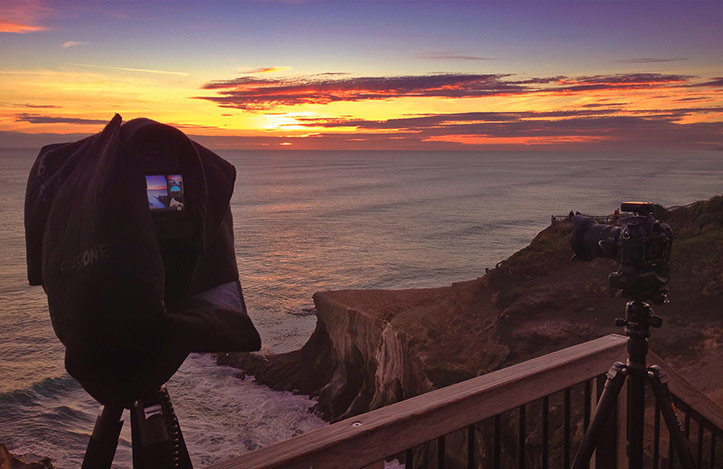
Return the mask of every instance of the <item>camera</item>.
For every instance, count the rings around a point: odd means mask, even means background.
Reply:
[[[594,218],[578,215],[571,217],[575,227],[570,240],[576,259],[587,261],[600,257],[615,259],[619,265],[618,271],[610,274],[608,280],[610,287],[621,291],[624,297],[642,300],[651,300],[658,305],[667,301],[667,291],[664,287],[670,280],[669,268],[673,237],[672,231],[668,225],[657,220],[652,214],[653,204],[649,202],[623,202],[621,206],[621,212],[631,214],[617,219],[618,226],[599,224]]]
[[[91,395],[104,405],[127,407],[139,397],[156,390],[172,376],[190,352],[254,351],[260,349],[260,338],[246,310],[237,267],[230,204],[236,173],[234,167],[210,150],[193,141],[176,128],[147,119],[134,119],[124,123],[117,114],[100,133],[75,142],[49,145],[41,150],[28,178],[25,208],[26,247],[29,283],[45,288],[53,329],[66,348],[65,368]]]

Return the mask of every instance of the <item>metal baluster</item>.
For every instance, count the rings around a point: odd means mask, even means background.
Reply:
[[[442,436],[437,439],[437,446],[438,452],[437,450],[438,461],[437,465],[438,469],[445,469],[445,436]]]
[[[716,448],[715,447],[717,432],[715,427],[712,428],[711,441],[710,466],[710,469],[714,469],[715,465]]]
[[[669,436],[668,447],[668,469],[673,469],[675,462],[673,447],[672,437],[670,436],[670,432],[668,432]]]
[[[591,403],[592,393],[591,384],[591,380],[585,381],[584,388],[584,429],[586,430],[589,426],[591,414]]]
[[[549,450],[548,446],[549,436],[549,396],[544,396],[542,403],[542,469],[548,469],[548,454]]]
[[[405,469],[412,469],[413,467],[413,450],[414,449],[410,448],[405,451],[405,460],[404,465]]]
[[[475,424],[468,426],[467,431],[467,465],[468,469],[474,469],[475,467]]]
[[[655,407],[654,420],[654,437],[653,460],[653,468],[658,469],[659,465],[660,451],[660,417],[661,417],[659,404],[656,399]]]
[[[696,420],[698,424],[698,450],[697,461],[698,467],[702,466],[703,462],[703,450],[704,430],[704,426],[702,422],[702,417]]]
[[[526,412],[525,403],[519,407],[519,420],[518,449],[518,466],[520,469],[524,469],[525,465],[526,427]]]
[[[494,469],[499,469],[501,465],[500,457],[501,451],[501,414],[494,415],[494,449],[493,447],[494,455],[494,464],[493,462]]]
[[[564,469],[569,469],[570,465],[570,430],[571,408],[570,399],[571,401],[571,388],[567,387],[564,392],[564,419],[563,426],[564,424],[563,459],[563,463]]]

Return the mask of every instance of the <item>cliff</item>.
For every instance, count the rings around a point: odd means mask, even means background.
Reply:
[[[241,367],[272,388],[294,391],[319,397],[318,411],[329,421],[341,419],[603,335],[622,331],[614,326],[614,318],[624,316],[625,299],[612,297],[607,287],[607,275],[618,267],[613,260],[597,259],[588,263],[572,262],[569,241],[572,223],[555,223],[543,231],[527,246],[478,279],[432,289],[321,292],[313,295],[319,320],[311,339],[299,350],[281,355],[239,354],[218,354],[218,363]],[[723,197],[669,211],[659,211],[658,216],[671,225],[676,236],[671,264],[670,304],[653,307],[664,318],[663,328],[652,330],[651,349],[679,370],[685,378],[719,404],[723,405],[723,326]]]

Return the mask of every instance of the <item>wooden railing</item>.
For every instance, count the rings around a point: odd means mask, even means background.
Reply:
[[[395,459],[406,467],[568,467],[602,388],[605,374],[614,361],[625,361],[627,337],[612,334],[607,336],[562,350],[421,395],[341,421],[280,443],[213,465],[214,469],[277,467],[282,468],[383,468],[385,460]],[[686,435],[690,434],[692,420],[696,425],[692,443],[702,467],[723,467],[723,411],[679,377],[657,357],[651,353],[649,363],[660,365],[669,376],[669,385],[679,407],[686,411]],[[623,392],[594,457],[597,467],[626,467],[624,418],[625,406]],[[656,411],[656,465],[662,459],[668,464],[673,455],[662,456],[661,445],[668,445],[664,435],[661,439]]]

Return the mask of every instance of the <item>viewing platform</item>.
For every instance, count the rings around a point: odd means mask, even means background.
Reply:
[[[608,215],[596,215],[580,214],[580,215],[591,218],[595,219],[598,223],[605,224],[611,224],[615,222],[620,216]],[[567,215],[551,215],[551,224],[562,222],[570,222],[571,220],[569,214]]]
[[[213,465],[212,469],[251,468],[384,468],[386,461],[397,461],[390,467],[469,468],[569,468],[596,407],[608,370],[615,361],[626,361],[628,338],[621,335],[611,334],[389,405],[330,425],[277,444]],[[657,365],[664,371],[684,434],[690,445],[697,468],[723,468],[723,410],[684,380],[653,353],[648,352],[648,365]],[[627,468],[626,443],[626,389],[622,388],[613,413],[608,419],[589,466],[600,468]],[[646,391],[645,437],[645,467],[664,468],[681,467],[677,456],[669,443],[667,428],[662,423],[649,386]]]
[[[577,215],[581,215],[587,217],[592,218],[601,224],[614,224],[619,218],[630,215],[629,213],[624,213],[604,215],[594,215],[579,213],[574,213]],[[571,221],[570,215],[569,213],[564,215],[551,215],[551,224],[562,222]],[[665,208],[668,212],[692,206],[694,204],[689,204],[687,205],[682,205],[667,207]]]

